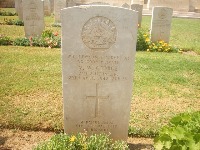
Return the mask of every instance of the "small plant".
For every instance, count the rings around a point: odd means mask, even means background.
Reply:
[[[4,24],[9,25],[23,26],[24,26],[24,22],[20,20],[17,20],[4,18]]]
[[[164,127],[160,130],[159,134],[154,140],[154,145],[156,150],[199,150],[200,148],[200,111],[192,113],[184,113],[177,116],[171,119],[169,125]]]
[[[0,35],[0,45],[12,45],[12,41],[9,37],[2,35]]]
[[[7,12],[3,10],[0,10],[0,16],[16,16],[18,14],[11,12]]]
[[[145,30],[141,28],[138,30],[137,41],[136,50],[139,51],[146,51],[147,50],[149,46],[147,40],[151,41],[149,39],[149,35],[147,34],[145,34]]]
[[[88,136],[87,137],[87,133],[79,133],[76,135],[59,134],[54,136],[48,141],[36,147],[34,150],[48,150],[52,149],[57,150],[97,150],[128,150],[128,145],[123,141],[116,141],[114,142],[111,138],[110,140],[109,135],[104,134]]]
[[[136,50],[139,51],[157,52],[177,52],[181,49],[172,46],[162,40],[156,42],[152,42],[150,39],[150,37],[149,33],[145,32],[147,31],[143,29],[139,29],[138,32],[137,43]]]
[[[13,41],[13,45],[16,46],[30,46],[30,42],[29,39],[25,38],[17,38]]]

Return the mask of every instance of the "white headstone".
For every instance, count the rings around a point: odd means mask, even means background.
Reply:
[[[137,11],[138,13],[138,27],[141,27],[142,17],[143,5],[137,4],[132,4],[131,7],[131,9]]]
[[[19,20],[23,20],[23,11],[22,0],[15,0],[15,9],[18,15],[19,19]]]
[[[50,0],[43,0],[44,2],[44,15],[46,16],[50,16],[51,14],[51,7]]]
[[[66,0],[54,0],[54,11],[55,19],[55,23],[60,23],[61,21],[60,17],[62,16],[60,16],[61,12],[61,9],[66,8]]]
[[[126,3],[125,2],[122,6],[122,7],[130,9],[130,5],[129,5]]]
[[[152,18],[151,23],[151,41],[155,42],[161,40],[163,40],[168,43],[170,38],[171,21],[172,19],[173,9],[165,7],[154,7],[153,10]]]
[[[62,61],[64,109],[64,129],[67,134],[87,131],[88,134],[111,133],[111,137],[116,140],[119,139],[126,140],[128,135],[128,130],[132,92],[133,78],[133,73],[135,57],[137,34],[137,13],[131,10],[117,7],[113,7],[104,5],[100,6],[93,5],[89,6],[84,6],[67,8],[62,10]]]
[[[51,13],[54,13],[54,0],[50,0],[51,9]]]
[[[25,33],[26,37],[35,36],[40,36],[44,29],[44,2],[40,0],[23,0],[23,17]]]

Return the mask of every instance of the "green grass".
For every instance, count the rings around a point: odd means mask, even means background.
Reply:
[[[199,19],[187,19],[177,18],[173,18],[172,21],[171,29],[170,44],[174,46],[176,46],[185,50],[195,51],[196,53],[200,54],[200,23]],[[142,27],[150,30],[150,27],[151,17],[147,16],[143,16],[142,25]]]
[[[2,127],[9,128],[16,128],[34,130],[47,130],[62,129],[63,126],[62,121],[62,99],[61,68],[61,55],[60,49],[39,48],[27,47],[17,47],[9,46],[7,47],[1,46],[0,57],[0,119],[1,117],[0,123]],[[200,60],[199,56],[190,56],[177,53],[156,53],[138,52],[136,56],[134,87],[134,91],[131,111],[130,126],[134,129],[134,134],[147,135],[153,135],[173,116],[178,113],[188,111],[200,110],[200,105],[199,101],[200,97],[200,72],[199,68]]]
[[[63,128],[63,120],[61,71],[61,54],[60,49],[39,48],[27,47],[1,46],[0,51],[0,127],[11,128],[16,128],[34,130],[54,130]],[[136,59],[133,98],[131,108],[130,129],[133,134],[145,135],[154,135],[163,125],[167,124],[170,118],[179,113],[187,111],[193,111],[200,110],[200,68],[199,70],[200,60],[199,55],[192,56],[176,53],[159,53],[137,52]],[[171,40],[171,44],[189,50],[193,50],[200,55],[200,24],[199,20],[174,18],[172,22]],[[0,35],[4,34],[12,38],[23,37],[24,33],[23,27],[17,26],[0,25]],[[50,27],[53,22],[53,17],[45,17],[45,22],[48,29],[60,32],[60,27]],[[150,28],[150,17],[144,16],[142,26],[147,29]],[[0,22],[2,22],[4,17],[0,15]],[[7,18],[17,18],[17,16]]]

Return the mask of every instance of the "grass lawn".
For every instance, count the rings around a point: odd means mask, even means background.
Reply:
[[[47,130],[62,129],[62,95],[61,72],[61,66],[60,49],[39,48],[27,47],[17,47],[9,46],[7,47],[1,46],[0,57],[0,99],[0,121],[1,127],[37,130]],[[200,60],[199,56],[192,56],[175,53],[159,53],[137,52],[136,59],[135,77],[130,124],[135,134],[146,135],[151,135],[157,132],[159,128],[168,122],[169,118],[180,112],[200,110],[200,72],[199,68]]]
[[[55,49],[32,47],[0,46],[0,128],[15,128],[31,130],[54,130],[63,128],[62,88],[61,73],[61,53],[60,49]],[[137,52],[135,69],[134,88],[131,109],[130,128],[132,133],[144,136],[149,135],[154,135],[162,126],[166,124],[171,117],[181,112],[190,111],[200,111],[200,59],[199,55],[188,55],[177,53],[159,53]],[[187,50],[193,50],[200,55],[200,21],[198,20],[173,18],[171,36],[171,44]],[[0,25],[0,35],[4,34],[12,38],[23,37],[24,33],[23,27],[16,26]],[[45,22],[48,29],[60,32],[60,27],[50,27],[53,22],[53,17],[45,17]],[[143,28],[150,29],[150,17],[144,16],[142,24]],[[4,16],[0,16],[1,23],[5,17],[15,19],[17,16],[10,17]]]

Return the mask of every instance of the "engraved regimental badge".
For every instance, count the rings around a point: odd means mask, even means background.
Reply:
[[[108,49],[116,42],[116,38],[117,34],[116,28],[113,22],[109,19],[105,17],[99,16],[95,17],[94,17],[88,20],[83,27],[82,32],[82,39],[85,45],[89,48],[95,51],[104,51]]]
[[[158,14],[158,16],[160,19],[164,19],[167,18],[167,10],[163,8],[162,8]]]

